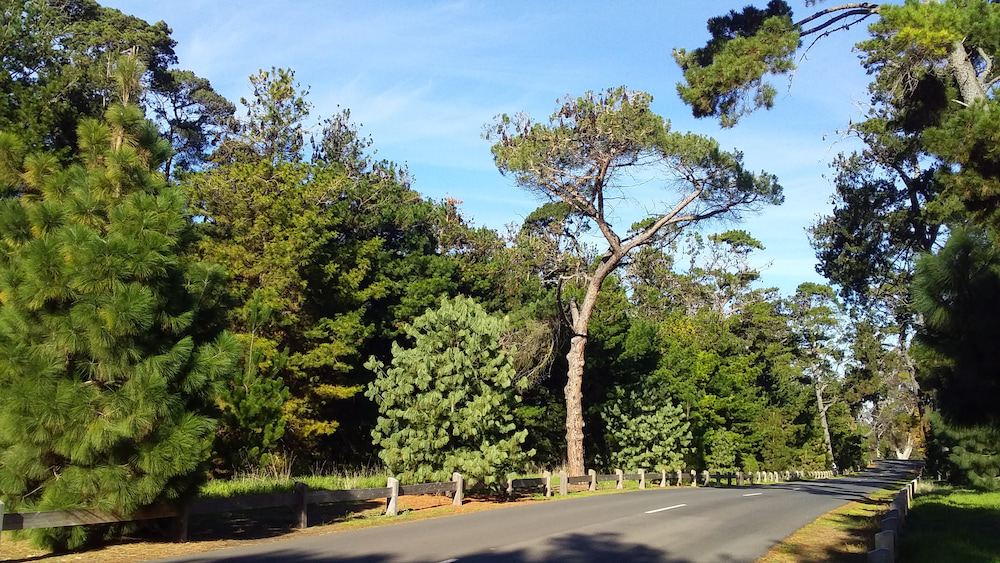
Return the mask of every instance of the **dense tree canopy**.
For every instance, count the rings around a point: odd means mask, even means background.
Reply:
[[[1000,78],[995,61],[1000,43],[1000,4],[986,0],[907,1],[901,5],[854,3],[827,8],[795,23],[785,3],[773,1],[766,12],[753,8],[710,21],[711,40],[706,48],[675,54],[685,73],[685,83],[678,88],[697,116],[715,116],[731,127],[741,115],[773,102],[763,77],[788,71],[794,49],[783,51],[774,48],[822,31],[819,37],[870,17],[869,38],[856,45],[872,78],[870,107],[864,119],[851,124],[849,130],[866,144],[862,151],[838,158],[834,214],[820,219],[811,232],[820,262],[816,269],[838,285],[859,323],[853,348],[855,359],[847,371],[848,395],[853,396],[855,413],[867,408],[877,438],[906,436],[902,452],[911,449],[918,410],[913,393],[918,379],[942,416],[934,418],[934,439],[974,440],[991,434],[988,430],[948,430],[942,424],[996,424],[986,408],[961,408],[956,404],[988,397],[992,369],[971,359],[987,357],[973,351],[984,334],[993,332],[988,291],[998,205],[996,140],[1000,125],[996,95]],[[956,475],[964,475],[974,464],[965,459]],[[915,358],[910,353],[912,335],[919,334]],[[939,442],[936,455],[948,450]]]

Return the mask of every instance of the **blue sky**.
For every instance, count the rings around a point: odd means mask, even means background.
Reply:
[[[371,1],[267,0],[212,2],[205,0],[117,0],[100,2],[150,22],[165,20],[173,30],[180,66],[210,80],[217,91],[235,102],[249,94],[249,74],[273,67],[292,68],[301,84],[309,87],[315,121],[348,107],[363,133],[372,135],[378,157],[408,165],[418,192],[435,199],[449,196],[462,200],[461,211],[476,224],[503,231],[505,224],[518,223],[540,203],[495,170],[487,142],[481,139],[482,126],[498,114],[523,111],[538,119],[546,119],[560,97],[622,85],[654,95],[653,110],[671,121],[673,129],[714,136],[726,150],[741,149],[747,167],[776,174],[785,190],[786,202],[739,224],[766,245],[753,264],[765,268],[762,281],[790,294],[801,281],[824,281],[814,271],[815,258],[804,229],[831,210],[830,162],[836,154],[857,148],[838,133],[861,114],[867,78],[850,46],[863,36],[864,26],[823,40],[808,52],[791,79],[777,79],[779,94],[775,109],[745,118],[735,129],[723,130],[714,121],[694,120],[675,92],[681,74],[670,55],[674,47],[696,48],[707,40],[706,18],[743,6],[746,1],[517,1]],[[653,196],[656,181],[644,182],[632,210],[671,201]],[[705,232],[715,232],[736,226],[715,224]],[[804,5],[792,2],[798,16],[808,13]]]

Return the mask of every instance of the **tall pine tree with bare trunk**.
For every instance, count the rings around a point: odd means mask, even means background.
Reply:
[[[575,273],[583,294],[566,305],[572,337],[568,358],[568,377],[565,389],[567,456],[569,470],[576,476],[584,472],[582,387],[588,328],[603,281],[638,247],[667,242],[684,229],[714,218],[738,219],[741,213],[782,202],[781,188],[771,174],[752,174],[742,167],[741,154],[724,152],[712,138],[670,131],[669,123],[650,109],[651,95],[618,87],[576,98],[566,97],[546,124],[535,122],[525,115],[503,115],[485,129],[485,138],[496,143],[491,148],[500,172],[512,175],[519,186],[552,202],[560,202],[574,217],[599,229],[607,249],[582,272]],[[615,209],[623,200],[636,199],[630,189],[638,175],[662,179],[662,198],[673,197],[673,203],[651,212],[626,231],[614,228]]]

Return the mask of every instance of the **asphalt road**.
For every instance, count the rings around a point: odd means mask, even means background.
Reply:
[[[776,543],[828,511],[898,481],[920,462],[888,461],[863,474],[846,478],[744,487],[659,489],[578,498],[405,523],[395,525],[257,545],[163,560],[173,562],[239,561],[244,562],[285,561],[364,563],[394,563],[411,562],[444,563],[554,562],[725,563],[755,561]]]

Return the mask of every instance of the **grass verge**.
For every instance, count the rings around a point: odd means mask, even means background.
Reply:
[[[964,563],[991,562],[1000,562],[1000,492],[988,493],[937,485],[934,490],[917,496],[907,518],[903,532],[900,560],[915,563],[935,563],[951,561],[960,561]]]
[[[210,481],[203,486],[198,496],[200,498],[228,498],[238,496],[256,494],[272,494],[293,492],[295,481],[300,481],[306,484],[310,489],[339,490],[365,488],[377,488],[386,487],[387,480],[386,476],[369,473],[291,477],[268,477],[257,475],[245,475],[225,480],[216,480]]]
[[[902,481],[897,485],[878,491],[867,498],[849,503],[824,515],[812,523],[800,529],[775,546],[756,563],[814,563],[822,562],[843,563],[863,563],[867,561],[867,552],[873,548],[875,534],[880,530],[881,519],[893,497],[908,481]]]

